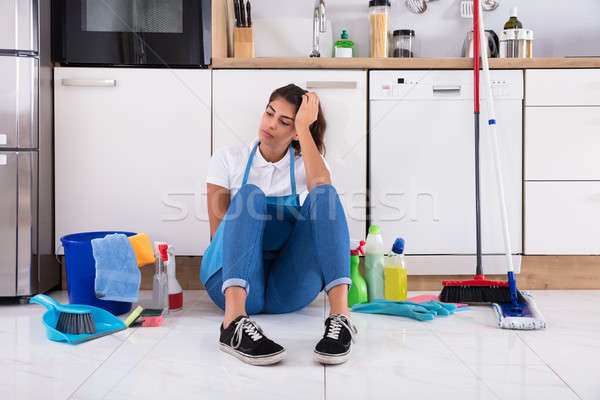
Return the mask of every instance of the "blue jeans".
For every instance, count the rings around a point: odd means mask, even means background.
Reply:
[[[339,284],[351,284],[350,273],[349,236],[347,224],[343,209],[335,188],[330,185],[320,185],[311,190],[299,211],[290,236],[279,251],[272,257],[264,258],[262,241],[265,227],[264,217],[267,208],[265,193],[255,185],[246,184],[235,195],[224,219],[225,225],[223,248],[223,267],[208,279],[206,286],[209,295],[216,305],[224,310],[225,304],[224,290],[228,287],[237,285],[247,290],[246,310],[248,314],[267,313],[284,313],[298,310],[310,304],[322,290],[326,291]]]

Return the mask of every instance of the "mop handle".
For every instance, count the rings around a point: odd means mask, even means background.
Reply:
[[[497,135],[496,126],[496,117],[492,92],[487,49],[487,44],[482,41],[481,46],[482,60],[484,76],[488,91],[487,99],[488,103],[488,124],[491,137],[492,150],[496,175],[498,186],[498,196],[500,202],[504,244],[507,267],[508,272],[514,271],[514,267],[511,252],[511,244],[508,221],[508,215],[506,205],[505,195]],[[482,17],[479,22],[479,32],[481,37],[485,37],[485,31]],[[473,4],[478,6],[478,14],[482,15],[482,8],[480,2],[475,0]]]
[[[480,42],[478,9],[475,9],[473,21],[474,43],[474,56],[473,60],[474,66],[473,70],[474,76],[474,128],[475,136],[474,140],[475,150],[475,194],[476,240],[476,276],[483,276],[482,257],[481,224],[481,207],[480,184],[480,111],[479,86],[479,42]],[[474,5],[477,6],[479,0],[474,0]]]

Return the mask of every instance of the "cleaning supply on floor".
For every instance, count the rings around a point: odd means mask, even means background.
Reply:
[[[93,255],[96,269],[95,276],[95,289],[96,297],[103,300],[108,300],[126,302],[137,302],[141,278],[141,274],[137,265],[137,259],[131,244],[126,235],[118,233],[107,235],[103,238],[92,239],[91,242]]]
[[[159,327],[162,325],[163,319],[163,315],[159,315],[161,316],[149,316],[143,317],[142,327]]]
[[[164,251],[166,254],[167,260],[165,261],[168,278],[168,291],[169,311],[177,311],[183,309],[183,290],[176,278],[176,261],[173,246],[169,245]],[[162,252],[161,255],[162,258]]]
[[[354,57],[354,41],[349,40],[347,31],[342,29],[341,39],[335,42],[334,46],[333,57],[338,58],[350,58]]]
[[[164,262],[168,260],[168,256],[162,252],[169,246],[165,243],[160,243],[155,243],[156,258],[155,273],[153,279],[153,287],[152,308],[157,309],[168,310],[169,305],[168,302],[168,276],[166,273]]]
[[[351,307],[355,304],[367,303],[368,299],[368,296],[366,283],[359,271],[359,262],[360,264],[359,254],[365,255],[363,248],[365,241],[351,240],[350,245],[351,250],[350,251],[350,262],[351,266],[350,277],[352,281],[352,284],[348,292],[348,307]]]
[[[417,303],[429,302],[430,300],[440,301],[439,296],[435,294],[423,294],[425,295],[420,295],[411,297],[406,299],[406,301]],[[464,310],[469,309],[468,304],[462,303],[447,303],[449,304],[453,304],[457,307],[456,311],[460,311]]]
[[[492,306],[497,313],[498,317],[498,326],[505,329],[522,330],[535,330],[547,328],[547,324],[533,299],[533,296],[529,293],[525,291],[521,291],[524,301],[522,304],[522,308],[526,310],[522,313],[526,315],[510,315],[510,303],[499,304],[493,303]]]
[[[126,329],[125,323],[109,312],[98,307],[74,304],[68,305],[62,305],[50,297],[42,294],[38,294],[30,299],[30,303],[37,303],[47,308],[42,318],[42,322],[46,327],[46,332],[48,339],[55,341],[62,341],[72,344],[77,344],[111,334],[121,330]]]
[[[376,225],[370,225],[366,240],[365,253],[365,272],[368,295],[368,300],[371,301],[375,299],[383,299],[385,295],[384,274],[384,266],[385,260],[383,240],[379,227]]]
[[[488,130],[491,137],[490,142],[492,149],[497,185],[503,231],[504,247],[507,266],[507,282],[502,282],[507,286],[503,286],[503,295],[494,300],[496,312],[501,312],[499,326],[508,329],[545,329],[546,324],[536,306],[532,296],[525,296],[517,290],[512,257],[510,236],[508,222],[508,215],[505,198],[503,179],[496,128],[496,118],[487,51],[487,47],[482,45],[482,59],[484,75],[489,95],[487,96],[488,108]],[[474,16],[478,27],[480,36],[484,36],[484,23],[482,18],[482,5],[476,0],[473,5],[477,4],[477,12]]]
[[[149,238],[146,234],[141,233],[128,237],[131,244],[137,259],[138,267],[141,267],[150,264],[155,263],[155,257],[153,253],[152,245]]]
[[[125,321],[125,326],[129,327],[139,318],[144,309],[140,306],[137,306],[130,314]]]
[[[385,299],[389,300],[398,301],[406,300],[407,294],[407,275],[406,264],[404,254],[404,239],[400,238],[397,238],[394,243],[390,253],[388,255],[384,269],[384,277]]]
[[[437,316],[446,316],[451,315],[456,311],[456,306],[452,304],[446,304],[432,300],[427,302],[419,303],[415,303],[404,301],[393,301],[382,299],[378,299],[366,304],[357,304],[352,307],[353,312],[402,316],[424,321],[428,321],[432,320]]]

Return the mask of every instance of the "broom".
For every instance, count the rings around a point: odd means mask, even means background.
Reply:
[[[481,230],[479,150],[480,133],[479,122],[480,118],[479,89],[479,80],[480,26],[479,22],[480,12],[479,0],[474,0],[473,4],[474,70],[474,120],[475,142],[475,169],[476,245],[476,272],[473,280],[454,281],[442,281],[443,288],[440,294],[440,301],[455,303],[511,303],[515,312],[520,312],[520,305],[525,300],[516,289],[516,283],[514,279],[514,269],[512,261],[510,241],[502,180],[496,143],[495,159],[496,169],[499,186],[499,194],[501,199],[504,241],[508,266],[508,282],[485,280],[482,267]],[[486,75],[489,87],[489,68],[487,68],[487,49],[484,49],[484,66],[488,75]],[[491,114],[489,121],[490,126],[495,125],[495,118],[493,114],[493,105],[490,98]],[[491,89],[488,97],[491,98]],[[493,140],[497,140],[494,134]]]

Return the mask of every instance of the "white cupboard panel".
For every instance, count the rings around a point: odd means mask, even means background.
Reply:
[[[206,208],[204,181],[206,176],[211,144],[211,72],[207,70],[139,69],[110,68],[55,68],[55,135],[56,215],[55,238],[57,254],[63,254],[60,239],[63,235],[78,232],[106,230],[122,230],[146,233],[153,240],[164,240],[173,245],[178,255],[201,255],[208,245],[210,233]]]
[[[533,255],[548,254],[583,255],[600,254],[600,182],[527,182],[525,189],[525,253]]]

